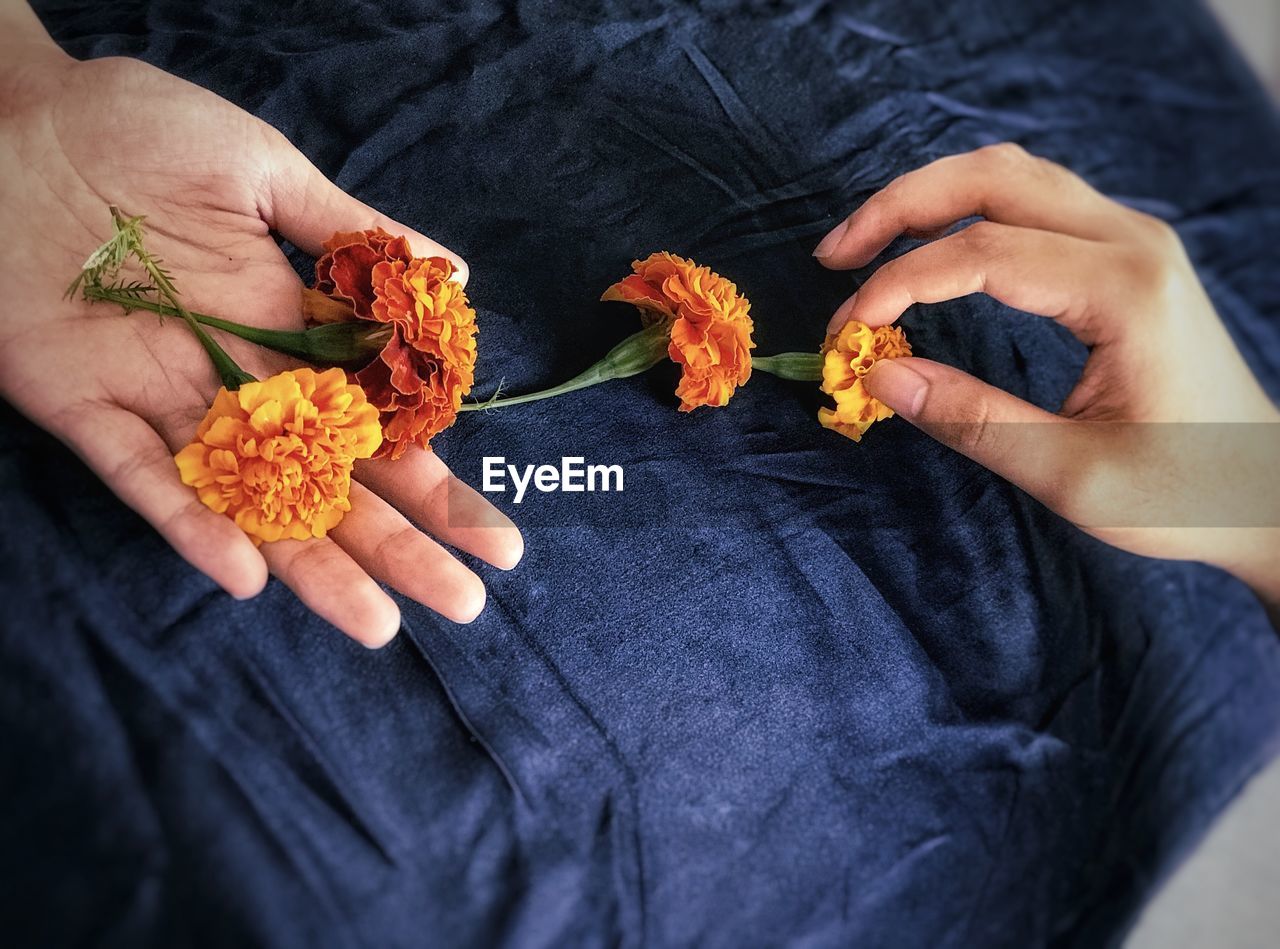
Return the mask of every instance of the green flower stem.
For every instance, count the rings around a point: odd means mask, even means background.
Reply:
[[[605,375],[601,368],[601,364],[597,363],[584,372],[561,384],[547,389],[512,397],[492,399],[486,402],[478,402],[464,403],[459,407],[460,412],[503,408],[555,397],[607,381],[612,377]]]
[[[783,353],[771,356],[757,356],[752,358],[752,368],[771,374],[780,378],[794,381],[817,382],[822,381],[823,356],[816,353]]]
[[[210,336],[188,312],[180,311],[179,315],[183,318],[211,359],[224,387],[230,391],[236,391],[245,383],[257,381],[255,377],[241,369],[228,353]]]
[[[194,311],[185,311],[196,323],[215,328],[275,351],[324,366],[347,366],[364,365],[376,357],[390,337],[391,331],[388,326],[364,321],[354,321],[322,325],[301,331],[273,330],[245,325]],[[89,286],[84,289],[85,298],[115,303],[129,310],[143,310],[171,317],[183,317],[183,312],[171,305],[159,303],[107,288]]]
[[[459,411],[473,411],[508,407],[554,397],[612,380],[630,377],[646,371],[667,356],[671,328],[664,324],[656,324],[628,337],[608,352],[605,357],[580,374],[561,384],[544,390],[505,398],[493,398],[486,402],[463,403]]]
[[[157,293],[168,299],[174,310],[186,323],[211,359],[224,387],[233,392],[246,382],[256,381],[254,377],[241,369],[225,351],[197,322],[178,299],[178,293],[168,274],[160,265],[160,261],[142,248],[139,227],[142,218],[128,218],[113,204],[109,209],[117,232],[126,231],[138,237],[133,250],[139,263],[152,279]]]
[[[195,321],[188,319],[188,325],[211,359],[224,387],[230,391],[236,391],[244,384],[257,381],[253,375],[242,370],[222,347]]]

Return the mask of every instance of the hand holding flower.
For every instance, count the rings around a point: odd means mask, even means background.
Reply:
[[[841,333],[850,320],[882,331],[914,303],[935,303],[982,291],[1014,307],[1059,321],[1091,350],[1081,378],[1058,412],[1045,411],[947,365],[913,356],[877,364],[864,376],[865,391],[928,433],[1018,485],[1082,528],[1116,546],[1151,556],[1204,560],[1232,571],[1258,590],[1280,614],[1280,497],[1274,486],[1280,459],[1280,414],[1256,380],[1219,319],[1176,233],[1162,222],[1109,200],[1070,172],[1008,144],[942,160],[904,176],[874,196],[826,237],[815,252],[822,264],[835,270],[865,266],[902,233],[933,238],[922,246],[880,267],[834,315],[828,331]],[[948,235],[951,226],[979,213],[986,219]]]
[[[399,627],[398,609],[376,578],[455,620],[470,620],[485,602],[481,580],[429,535],[505,568],[515,564],[522,549],[518,532],[479,496],[455,480],[435,454],[412,446],[399,461],[355,461],[350,491],[352,510],[326,537],[256,545],[230,519],[207,508],[181,480],[172,455],[187,445],[213,402],[220,383],[207,357],[181,319],[127,316],[63,296],[67,280],[102,237],[104,198],[147,206],[153,248],[181,278],[181,291],[190,311],[216,313],[266,330],[301,331],[300,282],[270,234],[274,230],[317,257],[333,231],[380,227],[408,237],[416,254],[450,261],[457,284],[465,283],[466,267],[455,254],[372,210],[333,186],[276,131],[216,96],[136,61],[109,59],[80,63],[65,57],[30,16],[0,37],[0,96],[17,105],[0,116],[0,139],[10,145],[0,158],[6,180],[30,183],[0,204],[0,224],[23,237],[0,264],[0,275],[12,299],[25,301],[0,316],[0,392],[20,410],[64,440],[187,559],[235,595],[252,596],[273,571],[314,610],[367,645],[383,644]],[[300,362],[211,330],[239,366],[263,381]],[[467,517],[449,518],[449,504],[468,508]],[[450,520],[493,527],[452,528]]]
[[[849,321],[837,332],[829,335],[822,348],[822,390],[833,396],[836,407],[819,409],[818,418],[823,427],[838,431],[858,442],[872,424],[893,416],[893,410],[870,394],[865,385],[865,378],[878,361],[912,355],[912,350],[900,327],[884,326],[874,329],[856,321]]]

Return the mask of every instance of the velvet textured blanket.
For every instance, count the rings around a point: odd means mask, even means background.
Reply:
[[[2,798],[0,923],[11,945],[604,946],[1098,946],[1118,941],[1142,903],[1280,741],[1280,643],[1247,589],[1205,566],[1138,560],[1086,538],[1013,488],[897,420],[876,427],[858,446],[816,426],[817,388],[759,375],[724,409],[677,414],[670,367],[553,401],[464,417],[435,444],[460,477],[479,487],[484,455],[523,465],[573,455],[626,468],[624,493],[498,498],[527,531],[526,561],[509,575],[483,569],[491,600],[477,623],[460,628],[404,602],[405,631],[385,650],[368,653],[304,611],[278,583],[254,601],[235,603],[184,564],[60,445],[6,408],[0,421]],[[341,186],[465,255],[481,326],[478,392],[538,389],[580,370],[636,327],[632,310],[596,299],[640,254],[670,248],[731,276],[752,300],[761,352],[815,349],[830,313],[861,277],[822,271],[808,254],[829,226],[896,175],[940,156],[1007,139],[1074,168],[1102,190],[1175,223],[1228,327],[1272,396],[1280,396],[1280,123],[1208,15],[1190,0],[679,4],[297,0],[286,3],[39,3],[53,35],[76,56],[135,55],[210,88],[275,124]],[[1077,375],[1085,352],[1054,324],[974,298],[911,311],[903,320],[917,349],[1055,409]]]

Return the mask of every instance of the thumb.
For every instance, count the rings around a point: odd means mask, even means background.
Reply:
[[[928,434],[1047,503],[1059,493],[1070,471],[1079,470],[1089,448],[1075,423],[1041,409],[950,366],[915,356],[876,362],[863,381],[869,393]]]
[[[454,280],[465,287],[469,276],[469,267],[462,257],[439,243],[377,211],[344,191],[333,183],[281,134],[273,143],[267,197],[262,215],[272,229],[308,254],[318,258],[324,251],[321,244],[337,231],[355,231],[381,227],[393,235],[406,237],[416,257],[442,256],[450,260],[456,269]]]

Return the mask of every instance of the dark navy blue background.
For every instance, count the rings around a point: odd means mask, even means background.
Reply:
[[[6,409],[0,429],[3,582],[0,630],[0,923],[15,944],[404,946],[511,945],[1095,946],[1117,941],[1140,904],[1280,741],[1280,645],[1249,591],[1211,568],[1138,560],[1088,539],[1000,480],[896,421],[875,427],[860,446],[816,430],[817,391],[759,375],[726,409],[678,415],[671,367],[529,408],[467,416],[437,442],[441,455],[475,485],[483,454],[536,463],[547,446],[627,466],[661,504],[652,524],[531,521],[526,561],[510,575],[483,568],[491,602],[474,626],[456,627],[404,602],[405,633],[371,654],[308,614],[278,583],[253,602],[234,603],[184,564],[57,443]],[[54,36],[76,55],[133,54],[213,89],[275,124],[343,187],[467,256],[482,327],[479,390],[538,388],[578,371],[636,326],[630,309],[595,301],[636,255],[669,248],[729,274],[753,301],[761,352],[811,348],[857,277],[823,272],[808,253],[829,226],[896,175],[937,157],[1008,138],[1072,167],[1105,191],[1175,222],[1230,330],[1273,397],[1280,394],[1280,123],[1211,20],[1190,0],[660,4],[249,2],[50,3],[38,5]],[[917,349],[1053,408],[1070,388],[1085,354],[1058,326],[974,299],[915,310],[903,320]]]

